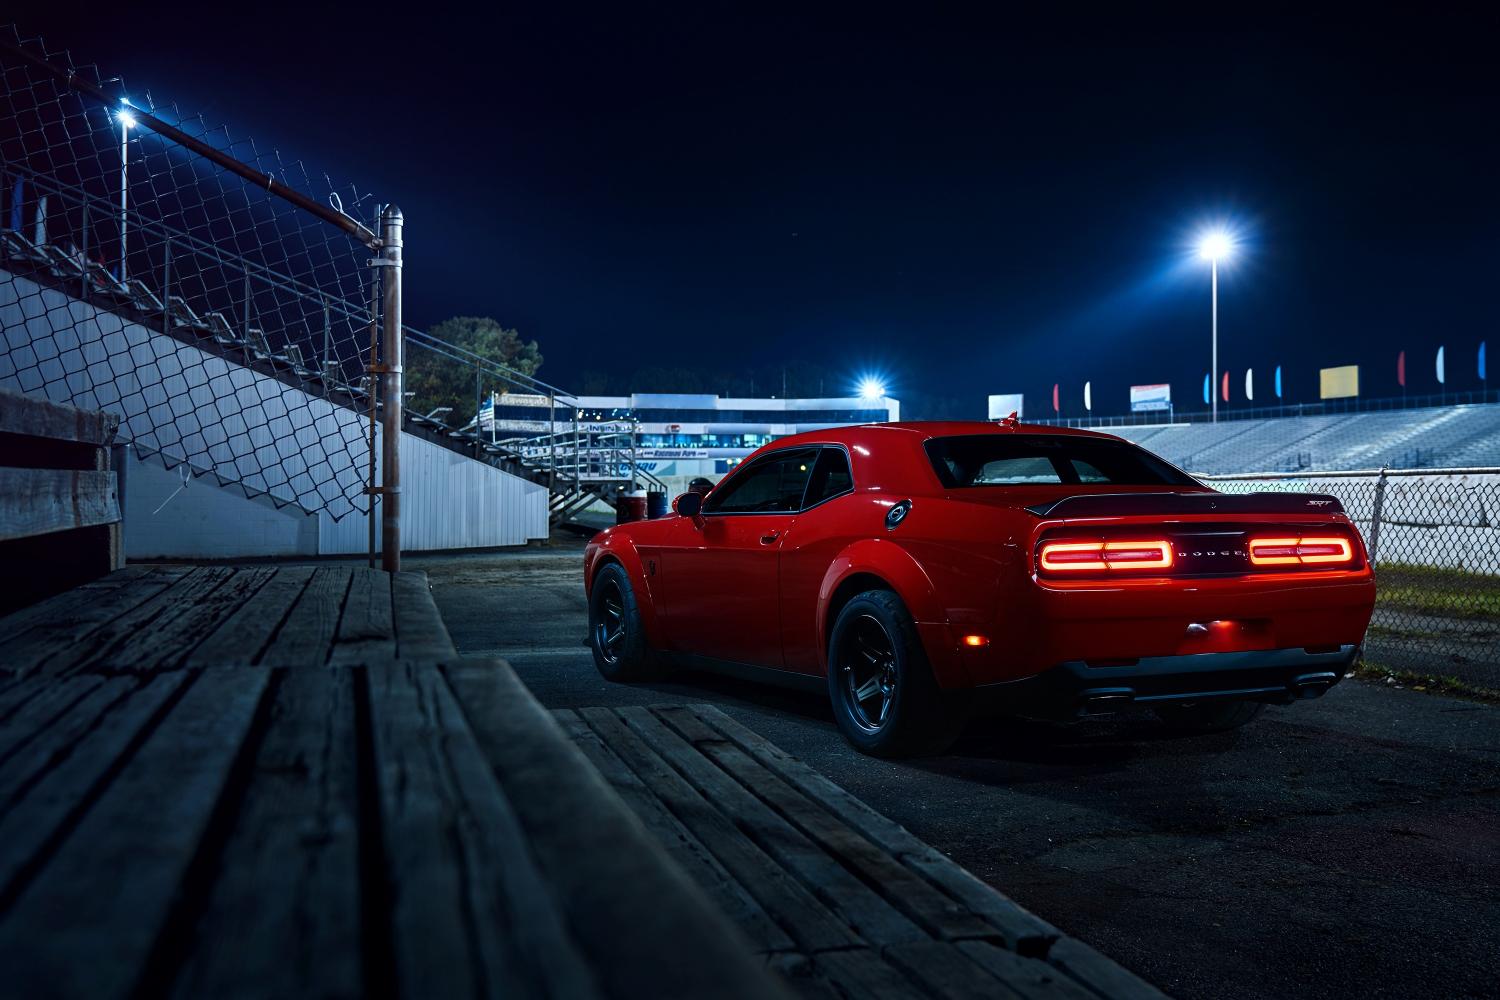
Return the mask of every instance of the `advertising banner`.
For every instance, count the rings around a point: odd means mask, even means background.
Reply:
[[[1024,417],[1024,396],[1020,393],[1008,393],[1006,394],[991,394],[988,398],[988,419],[993,420],[1004,419],[1014,412],[1019,417]]]
[[[1130,386],[1130,410],[1134,412],[1169,410],[1172,408],[1170,383]]]
[[[1359,395],[1359,365],[1350,365],[1320,369],[1320,398],[1327,399],[1355,397]]]

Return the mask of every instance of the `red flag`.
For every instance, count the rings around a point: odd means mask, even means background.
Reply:
[[[1404,350],[1398,353],[1397,372],[1398,384],[1404,389],[1406,385],[1406,356]]]
[[[1226,370],[1223,375],[1222,382],[1222,400],[1227,403],[1229,400],[1229,372]]]
[[[1059,384],[1054,384],[1052,395],[1052,403],[1055,413],[1060,413],[1059,392]]]

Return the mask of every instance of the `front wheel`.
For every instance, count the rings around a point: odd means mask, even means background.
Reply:
[[[846,738],[857,749],[874,756],[902,757],[941,753],[957,738],[962,722],[944,703],[912,620],[898,596],[888,591],[867,591],[853,598],[839,613],[831,630],[828,681],[835,720]]]
[[[649,679],[657,674],[646,640],[638,604],[628,574],[620,564],[611,562],[599,571],[591,589],[589,603],[589,643],[597,669],[602,676],[611,681],[626,682]]]

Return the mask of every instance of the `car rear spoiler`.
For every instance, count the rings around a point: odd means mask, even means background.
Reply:
[[[1165,515],[1192,514],[1276,514],[1295,515],[1343,513],[1344,509],[1338,498],[1327,494],[1283,492],[1266,492],[1246,494],[1206,493],[1150,493],[1080,494],[1030,506],[1024,509],[1039,517],[1099,517],[1160,514]]]

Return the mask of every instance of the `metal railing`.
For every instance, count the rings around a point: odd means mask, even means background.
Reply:
[[[0,333],[0,383],[48,398],[121,414],[121,438],[140,454],[284,505],[339,519],[357,511],[372,515],[382,499],[387,568],[399,558],[399,469],[393,449],[401,426],[401,213],[349,188],[317,183],[306,169],[177,107],[128,101],[124,84],[10,29],[0,39],[0,219]],[[388,442],[382,483],[373,481],[377,410]]]
[[[1217,412],[1217,422],[1274,418],[1378,412],[1460,405],[1500,404],[1500,390],[1491,391],[1487,388],[1394,397],[1356,397],[1299,403],[1281,403],[1265,406],[1233,406],[1221,404]],[[1027,423],[1084,428],[1163,425],[1174,423],[1204,423],[1213,420],[1212,410],[1164,409],[1106,416],[1060,417],[1027,417]]]
[[[1489,692],[1500,692],[1500,467],[1415,471],[1386,469],[1357,472],[1319,472],[1200,477],[1206,484],[1225,492],[1295,491],[1328,493],[1338,497],[1365,537],[1377,577],[1377,604],[1365,645],[1366,664],[1395,673],[1448,679]]]

